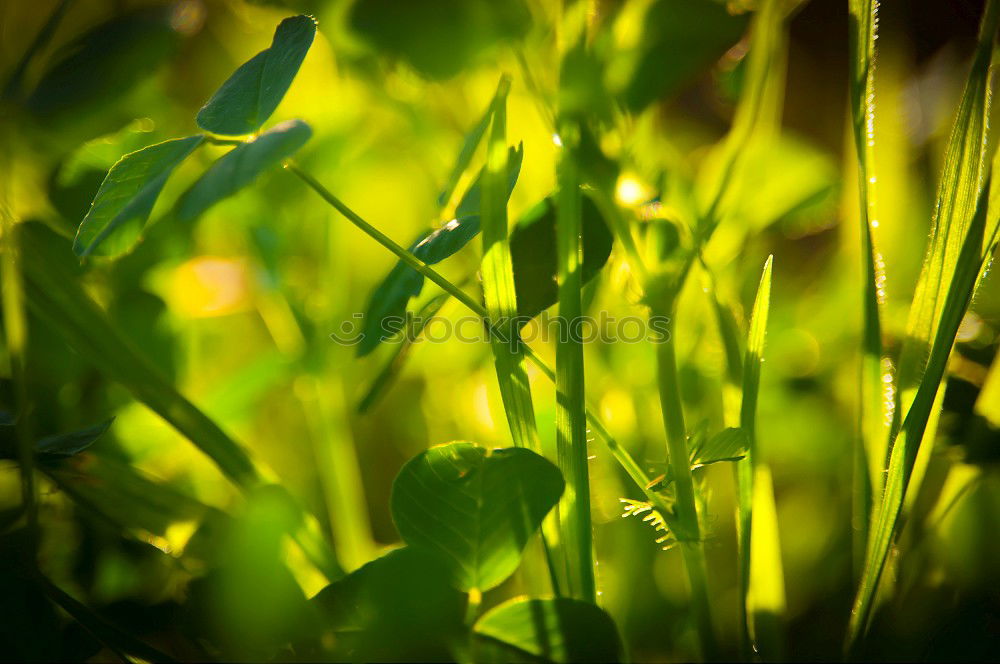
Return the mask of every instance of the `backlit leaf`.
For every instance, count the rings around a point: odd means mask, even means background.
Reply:
[[[508,577],[518,566],[524,548],[544,517],[557,502],[563,490],[563,480],[557,468],[539,455],[524,448],[486,449],[467,442],[458,442],[431,448],[405,464],[394,482],[391,499],[392,515],[400,534],[409,545],[436,552],[448,563],[454,585],[463,590],[492,588]]]
[[[291,84],[313,41],[316,31],[316,22],[311,17],[301,15],[284,19],[276,29],[271,46],[259,53],[241,66],[218,90],[197,114],[197,124],[207,131],[224,135],[242,135],[254,132],[264,124],[278,106]]]
[[[308,141],[312,133],[308,125],[299,120],[292,120],[277,125],[254,139],[240,144],[213,164],[193,186],[178,201],[176,211],[180,220],[190,220],[197,217],[213,205],[252,183],[261,173],[277,165],[292,155]]]
[[[703,444],[693,447],[691,451],[691,463],[692,469],[724,461],[737,461],[744,458],[748,452],[749,440],[743,429],[734,427],[725,429],[711,437],[704,440]]]
[[[191,136],[186,138],[174,139],[150,146],[122,157],[109,171],[78,231],[73,246],[74,252],[79,256],[84,257],[96,252],[108,255],[118,255],[130,249],[138,238],[167,179],[176,167],[204,141],[202,136]]]

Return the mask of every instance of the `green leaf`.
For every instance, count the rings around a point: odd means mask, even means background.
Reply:
[[[872,616],[874,602],[892,545],[897,535],[903,505],[924,436],[938,400],[938,395],[959,327],[971,301],[980,276],[996,247],[996,236],[984,240],[986,225],[990,184],[988,179],[979,195],[977,206],[962,246],[927,361],[926,369],[897,435],[892,441],[884,494],[877,510],[868,544],[865,566],[852,612],[847,641],[849,650],[857,649]]]
[[[556,221],[557,213],[555,199],[550,196],[524,214],[510,234],[510,250],[513,267],[517,304],[517,314],[524,321],[537,315],[558,301],[557,271],[558,265],[556,246]],[[583,195],[581,201],[583,258],[580,268],[582,282],[586,284],[596,276],[608,261],[613,243],[613,238],[603,217],[589,196]]]
[[[276,29],[271,46],[262,51],[238,68],[202,108],[197,115],[197,124],[207,131],[223,135],[244,135],[254,132],[264,124],[278,106],[291,84],[313,41],[316,31],[316,21],[308,16],[300,15],[284,19]]]
[[[930,242],[914,295],[900,357],[897,384],[900,401],[893,430],[895,434],[925,370],[929,351],[940,321],[948,292],[988,168],[987,143],[991,95],[993,45],[1000,20],[1000,4],[992,1],[986,5],[980,27],[980,37],[946,151],[934,209]]]
[[[464,441],[431,448],[406,464],[394,481],[391,499],[392,516],[406,544],[436,552],[448,563],[454,585],[463,590],[488,590],[505,580],[517,567],[527,542],[563,492],[563,480],[557,468],[539,455],[522,448],[487,450]]]
[[[632,55],[634,70],[621,94],[626,106],[636,113],[658,99],[671,95],[719,58],[741,38],[747,26],[747,15],[731,15],[722,3],[699,0],[660,0],[649,8],[641,21],[645,28],[638,54]]]
[[[727,428],[711,437],[701,439],[705,441],[700,445],[694,446],[691,451],[690,462],[693,469],[720,462],[733,461],[739,461],[747,456],[749,441],[745,431],[739,427]]]
[[[72,248],[77,256],[84,257],[93,254],[100,246],[102,255],[119,255],[130,249],[138,238],[166,181],[175,168],[203,142],[203,136],[192,136],[169,140],[126,155],[112,167],[97,193],[90,209],[80,225]]]
[[[70,457],[86,449],[108,430],[114,418],[111,418],[97,425],[68,433],[44,437],[36,442],[36,451],[41,455],[52,458]]]
[[[451,570],[439,557],[430,552],[404,546],[370,562],[319,592],[313,602],[320,608],[332,639],[333,651],[320,658],[340,661],[453,661],[452,644],[459,642],[465,632],[464,617],[467,599],[465,595],[450,585]]]
[[[852,487],[853,529],[853,563],[855,571],[862,569],[874,496],[882,492],[889,433],[886,421],[891,419],[888,409],[894,406],[894,398],[884,391],[891,386],[883,383],[880,295],[879,281],[885,279],[880,256],[876,249],[872,222],[877,214],[877,188],[875,118],[875,48],[878,24],[878,4],[876,0],[851,0],[849,7],[851,15],[851,40],[854,52],[851,61],[851,105],[858,173],[859,210],[862,244],[862,296],[863,332],[861,338],[861,360],[859,416],[861,435],[855,448],[855,474]]]
[[[621,662],[622,647],[615,624],[607,613],[591,603],[567,598],[549,599],[512,599],[492,609],[478,620],[474,627],[474,633],[477,638],[477,661],[537,661],[558,663],[593,662]]]
[[[277,165],[292,155],[306,143],[313,133],[308,125],[299,120],[292,120],[277,125],[254,139],[241,143],[214,163],[177,203],[176,212],[181,221],[194,219],[218,202],[230,196],[250,184],[263,172]]]
[[[404,318],[409,300],[422,292],[424,277],[400,260],[371,294],[366,314],[363,331],[364,337],[357,349],[357,356],[365,356],[400,328],[389,319],[401,322]],[[418,238],[409,248],[411,253],[428,265],[433,265],[457,253],[481,231],[479,207],[482,171],[464,195],[456,211],[457,217],[440,228]],[[517,181],[523,157],[523,145],[508,150],[508,200]]]

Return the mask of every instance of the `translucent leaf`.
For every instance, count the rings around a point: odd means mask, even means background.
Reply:
[[[743,429],[734,427],[725,429],[711,437],[704,440],[703,444],[692,448],[690,461],[692,469],[724,461],[737,461],[744,458],[747,454],[749,443],[748,437]]]
[[[562,663],[577,662],[621,662],[621,645],[615,624],[607,613],[592,603],[566,598],[548,599],[512,599],[491,610],[478,620],[473,629],[477,640],[477,661],[536,661]]]
[[[225,135],[242,135],[254,132],[264,124],[278,106],[291,84],[315,36],[316,22],[311,17],[300,15],[283,20],[276,29],[271,46],[244,63],[217,91],[198,113],[197,122],[200,127],[213,133]]]
[[[299,120],[292,120],[277,125],[254,139],[241,143],[214,163],[177,203],[176,212],[180,220],[190,220],[197,217],[216,203],[230,196],[250,184],[263,172],[277,165],[292,155],[308,141],[312,133],[308,125]]]
[[[74,251],[78,256],[85,257],[96,252],[107,255],[118,255],[130,249],[138,238],[166,181],[175,168],[203,142],[203,136],[192,136],[185,138],[169,140],[126,155],[112,167],[97,193],[90,209],[80,225],[73,246]]]
[[[522,448],[488,450],[467,442],[457,442],[431,448],[406,464],[394,481],[391,499],[391,511],[398,530],[407,544],[435,552],[448,563],[454,585],[463,590],[477,589],[486,590],[499,584],[517,568],[524,548],[544,517],[556,504],[563,490],[563,480],[557,468],[539,455]]]

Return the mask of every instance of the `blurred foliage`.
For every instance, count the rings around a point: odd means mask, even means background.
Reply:
[[[649,265],[669,266],[694,245],[697,217],[726,160],[726,134],[746,82],[749,25],[759,3],[706,0],[475,1],[291,0],[38,0],[0,3],[0,211],[5,254],[15,236],[27,300],[85,302],[70,321],[28,306],[24,355],[5,316],[0,371],[0,658],[13,661],[106,660],[125,654],[147,660],[380,660],[507,659],[514,653],[562,661],[623,656],[635,661],[691,660],[699,653],[678,549],[662,551],[650,529],[622,516],[621,499],[647,499],[599,442],[590,443],[591,494],[600,610],[518,597],[550,595],[541,543],[515,541],[517,572],[483,595],[478,622],[468,620],[468,595],[447,584],[454,571],[394,527],[393,480],[408,461],[438,444],[468,439],[485,448],[511,446],[488,344],[441,340],[440,320],[420,330],[406,345],[340,346],[329,335],[354,329],[358,312],[428,312],[452,322],[468,313],[355,229],[279,165],[289,154],[354,210],[478,298],[478,175],[486,157],[475,136],[502,72],[512,74],[506,132],[518,165],[509,205],[519,300],[535,315],[555,301],[554,189],[561,149],[555,110],[581,124],[576,154],[584,184],[585,311],[645,317],[633,265],[613,230],[628,219]],[[858,571],[852,569],[851,479],[857,424],[858,339],[861,329],[857,175],[849,129],[847,2],[787,2],[787,54],[765,96],[763,129],[742,151],[715,232],[692,270],[670,331],[676,345],[680,393],[693,437],[695,479],[707,492],[709,584],[722,656],[740,654],[734,482],[729,461],[745,455],[746,438],[731,432],[733,357],[740,358],[762,264],[774,254],[773,288],[757,415],[757,450],[773,481],[787,608],[784,653],[794,660],[839,658]],[[1000,280],[991,269],[976,294],[949,362],[939,424],[864,655],[871,659],[991,660],[1000,646],[1000,475]],[[982,1],[883,3],[877,87],[878,244],[885,267],[883,335],[888,354],[898,355],[930,228],[936,180],[973,51]],[[118,160],[198,131],[199,110],[240,65],[271,46],[276,25],[299,12],[315,16],[319,30],[286,94],[242,129],[265,132],[238,146],[207,140],[163,173],[146,173],[140,202],[104,215],[127,236],[83,263],[73,252],[77,226],[101,211],[89,206]],[[669,484],[652,344],[596,341],[585,345],[587,398],[617,440],[661,486]],[[543,456],[554,461],[556,396],[543,374],[529,370]],[[25,440],[34,446],[38,528],[22,506],[18,453]],[[324,574],[315,542],[330,542],[346,575]],[[565,643],[546,641],[550,624],[564,619],[583,629],[558,632]],[[5,309],[23,288],[3,272]],[[538,341],[535,351],[551,364],[555,343]],[[206,456],[184,437],[211,439]],[[90,334],[67,335],[71,322]]]

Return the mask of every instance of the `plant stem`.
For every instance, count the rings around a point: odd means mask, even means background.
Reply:
[[[409,251],[362,218],[309,174],[305,172],[294,163],[289,161],[285,164],[285,168],[296,175],[327,202],[357,227],[393,253],[404,263],[440,287],[458,300],[474,313],[484,318],[488,317],[485,307],[448,280]]]
[[[718,655],[711,617],[707,579],[707,567],[701,535],[693,478],[690,468],[686,429],[678,384],[674,339],[668,339],[657,345],[657,372],[659,392],[667,444],[669,469],[676,485],[677,525],[680,529],[675,535],[681,546],[690,587],[692,607],[703,656],[706,660],[716,660]],[[674,302],[672,296],[662,303],[654,303],[654,312],[673,320]]]
[[[568,124],[560,133],[566,146],[558,166],[559,192],[557,202],[557,214],[558,312],[562,327],[556,351],[556,423],[558,462],[567,484],[560,506],[564,548],[567,555],[570,593],[578,599],[596,603],[586,424],[585,384],[583,348],[576,325],[582,319],[581,276],[582,251],[581,234],[581,196],[574,154],[569,148],[575,141],[576,127]]]

